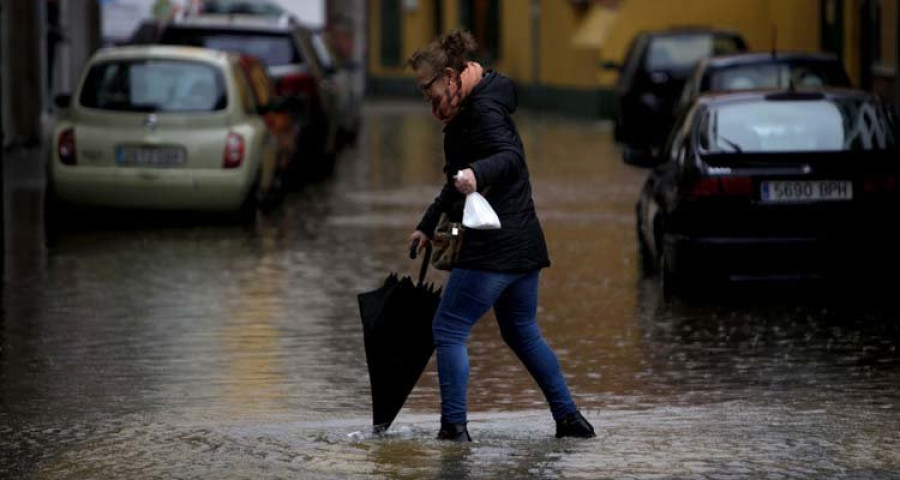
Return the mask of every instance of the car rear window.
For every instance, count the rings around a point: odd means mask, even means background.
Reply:
[[[269,66],[280,66],[304,63],[301,55],[297,49],[291,35],[286,32],[269,33],[250,31],[228,30],[229,31],[180,28],[168,28],[161,36],[159,43],[173,45],[186,45],[234,52],[257,57]]]
[[[722,55],[740,52],[744,49],[738,43],[736,38],[730,36],[706,34],[697,34],[695,35],[680,35],[656,37],[650,42],[645,63],[646,70],[653,71],[662,71],[685,70],[692,68],[699,60],[714,55]]]
[[[845,99],[835,100],[823,98],[818,100],[786,100],[730,103],[718,106],[708,113],[701,127],[701,147],[708,152],[737,153],[791,152],[866,150],[885,150],[897,148],[896,126],[887,109],[881,103],[868,99]]]
[[[839,64],[830,62],[783,62],[779,63],[758,63],[731,67],[715,70],[711,75],[709,84],[712,91],[727,91],[762,88],[779,88],[787,87],[792,83],[797,87],[813,88],[827,86],[849,86],[848,80]]]
[[[204,63],[176,60],[124,60],[100,63],[90,67],[78,101],[83,107],[106,110],[143,112],[207,112],[221,110],[227,108],[227,95],[223,76],[217,68]]]

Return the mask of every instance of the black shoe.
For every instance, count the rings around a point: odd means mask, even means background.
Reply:
[[[563,438],[567,437],[580,438],[594,438],[596,435],[593,426],[582,416],[580,412],[576,411],[575,413],[556,421],[556,438]]]
[[[443,440],[448,440],[458,442],[472,442],[471,438],[467,430],[466,424],[455,424],[442,421],[441,424],[441,428],[436,439]]]

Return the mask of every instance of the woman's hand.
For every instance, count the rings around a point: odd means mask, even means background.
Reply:
[[[417,252],[415,253],[419,254],[426,248],[427,244],[431,241],[429,237],[423,232],[419,230],[415,230],[410,236],[409,245],[409,249],[412,250],[418,241]]]
[[[467,195],[477,191],[477,181],[474,172],[470,167],[464,170],[460,170],[455,177],[455,186],[460,193]]]

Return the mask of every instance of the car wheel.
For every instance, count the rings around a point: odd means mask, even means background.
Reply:
[[[660,272],[663,296],[668,301],[683,292],[683,281],[671,259],[671,253],[665,252],[666,248],[662,248],[660,254],[660,264],[659,268]]]
[[[640,221],[637,227],[637,238],[638,246],[637,250],[638,258],[638,263],[641,273],[644,278],[654,276],[657,272],[656,265],[653,259],[652,254],[647,245],[646,240],[640,227]]]
[[[265,199],[265,195],[261,188],[258,176],[254,181],[237,213],[238,222],[250,224],[255,222],[260,209],[264,203]]]

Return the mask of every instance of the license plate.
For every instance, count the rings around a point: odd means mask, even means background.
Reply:
[[[853,196],[852,182],[844,180],[807,180],[803,181],[765,181],[761,183],[761,201],[765,203],[788,203],[830,201],[842,201],[851,200]]]
[[[184,149],[175,147],[135,147],[123,146],[116,149],[116,161],[119,166],[167,167],[171,167],[183,165],[186,160],[186,154]]]

